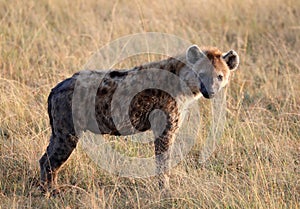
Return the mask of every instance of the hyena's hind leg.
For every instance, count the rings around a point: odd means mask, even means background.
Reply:
[[[41,179],[41,185],[43,192],[54,190],[52,191],[57,192],[59,191],[57,187],[57,174],[62,165],[65,163],[75,148],[78,141],[78,137],[70,135],[52,135],[50,141],[50,142],[45,153],[41,158],[39,161],[40,165]]]

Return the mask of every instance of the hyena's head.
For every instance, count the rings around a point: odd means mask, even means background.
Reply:
[[[213,98],[217,92],[219,92],[228,82],[229,76],[232,71],[236,70],[239,64],[239,57],[237,53],[233,50],[223,53],[216,48],[209,48],[201,50],[199,48],[197,45],[193,45],[187,49],[186,54],[186,60],[188,65],[190,66],[188,71],[183,72],[186,81],[189,86],[194,94],[196,95],[200,93],[206,98]]]

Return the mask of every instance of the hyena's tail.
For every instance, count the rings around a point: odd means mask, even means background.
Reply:
[[[49,95],[48,98],[48,114],[50,122],[51,130],[52,130],[52,134],[54,134],[53,122],[52,111],[51,112],[52,108],[52,102],[53,90],[52,90]]]

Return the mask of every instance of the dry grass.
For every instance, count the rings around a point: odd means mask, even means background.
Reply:
[[[300,54],[300,0],[275,0],[251,1],[225,0],[217,1],[195,0],[189,1],[177,0],[170,2],[161,0],[155,1],[106,1],[102,0],[88,1],[79,0],[64,2],[58,0],[22,1],[0,0],[0,160],[0,208],[137,208],[300,208],[300,202]],[[38,161],[47,146],[50,132],[46,110],[46,99],[50,90],[56,83],[82,68],[89,58],[96,50],[110,41],[125,35],[149,31],[164,32],[174,34],[199,45],[213,45],[225,50],[233,48],[239,52],[241,59],[240,71],[236,72],[231,81],[227,99],[228,107],[226,128],[222,140],[213,156],[204,164],[197,163],[197,151],[201,145],[197,144],[186,160],[172,170],[171,185],[173,189],[171,198],[158,198],[156,183],[151,179],[131,179],[112,176],[95,166],[79,147],[61,172],[59,181],[68,184],[66,192],[55,198],[45,199],[37,190],[39,175]],[[202,101],[203,105],[209,105],[208,101]]]

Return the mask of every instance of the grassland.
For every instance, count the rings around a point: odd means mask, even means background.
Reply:
[[[248,208],[300,208],[300,202],[300,47],[300,0],[279,0],[245,1],[231,0],[209,1],[204,0],[144,1],[140,0],[130,1],[81,0],[67,1],[54,0],[26,1],[16,1],[0,0],[0,208]],[[50,131],[46,108],[46,102],[49,91],[58,82],[81,69],[95,51],[109,42],[124,35],[154,31],[174,34],[199,45],[214,45],[225,51],[231,48],[235,49],[240,55],[241,62],[239,70],[233,76],[227,91],[227,123],[221,142],[212,157],[203,164],[199,164],[197,158],[201,143],[197,143],[186,159],[173,169],[171,179],[172,196],[168,198],[159,198],[156,183],[153,179],[132,179],[113,176],[93,164],[80,147],[72,154],[71,158],[61,171],[59,182],[67,187],[66,191],[55,198],[44,198],[37,189],[39,178],[38,160],[48,144]],[[202,101],[202,106],[209,106],[209,101]]]

